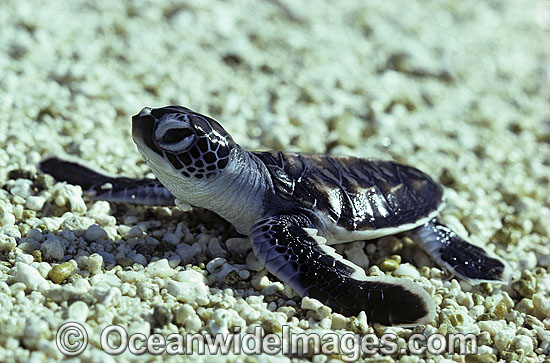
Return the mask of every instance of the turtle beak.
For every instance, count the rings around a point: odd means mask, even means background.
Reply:
[[[162,155],[162,151],[154,144],[153,139],[154,128],[156,120],[152,113],[152,108],[145,107],[136,115],[132,116],[132,138],[139,148],[144,149],[149,149],[155,152],[160,155]]]

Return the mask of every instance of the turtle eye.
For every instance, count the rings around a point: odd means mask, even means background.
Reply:
[[[182,129],[178,129],[171,129],[166,132],[165,133],[162,138],[162,143],[167,144],[172,144],[177,143],[183,140],[188,137],[193,135],[193,134],[190,130],[186,128]]]
[[[171,151],[181,151],[186,149],[191,145],[195,138],[195,134],[188,128],[170,128],[163,130],[164,132],[160,135],[158,135],[158,143],[160,147],[166,150]]]

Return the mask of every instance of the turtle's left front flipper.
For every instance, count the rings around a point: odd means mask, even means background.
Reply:
[[[498,282],[507,283],[508,278],[505,263],[495,256],[490,256],[483,249],[468,242],[459,236],[448,227],[442,224],[436,218],[420,227],[407,232],[411,237],[417,243],[434,258],[436,262],[460,278],[472,284],[477,284],[483,282]]]
[[[290,214],[267,217],[257,222],[252,228],[251,235],[253,251],[270,272],[289,285],[302,296],[306,295],[329,305],[334,311],[347,315],[355,315],[365,310],[369,322],[376,322],[386,325],[396,325],[411,326],[432,321],[435,316],[435,306],[429,294],[418,285],[407,279],[400,279],[383,276],[379,277],[367,277],[363,269],[338,255],[333,248],[326,246],[322,237],[318,236],[316,227],[305,214]]]
[[[102,174],[76,163],[62,160],[54,157],[43,160],[39,165],[39,169],[43,172],[51,175],[58,181],[65,181],[71,184],[80,185],[86,195],[93,199],[154,206],[172,206],[175,204],[173,195],[156,179],[137,179],[122,177],[113,177]]]

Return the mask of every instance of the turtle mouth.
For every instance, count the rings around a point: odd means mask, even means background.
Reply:
[[[153,141],[154,130],[155,122],[155,118],[152,114],[150,108],[145,107],[136,115],[132,116],[132,137],[134,141],[137,145],[151,150],[161,156],[163,155],[162,151],[157,147]]]

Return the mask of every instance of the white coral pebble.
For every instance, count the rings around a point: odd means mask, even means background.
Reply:
[[[208,297],[207,297],[209,290],[205,283],[205,279],[203,275],[193,270],[188,270],[186,271],[178,272],[174,278],[176,279],[168,281],[165,286],[169,294],[175,297],[179,300],[186,303],[204,305],[208,303]]]
[[[44,279],[36,269],[31,266],[21,262],[17,262],[15,266],[16,272],[13,278],[14,282],[20,282],[24,283],[27,288],[32,290],[46,291],[49,287],[48,281]]]

